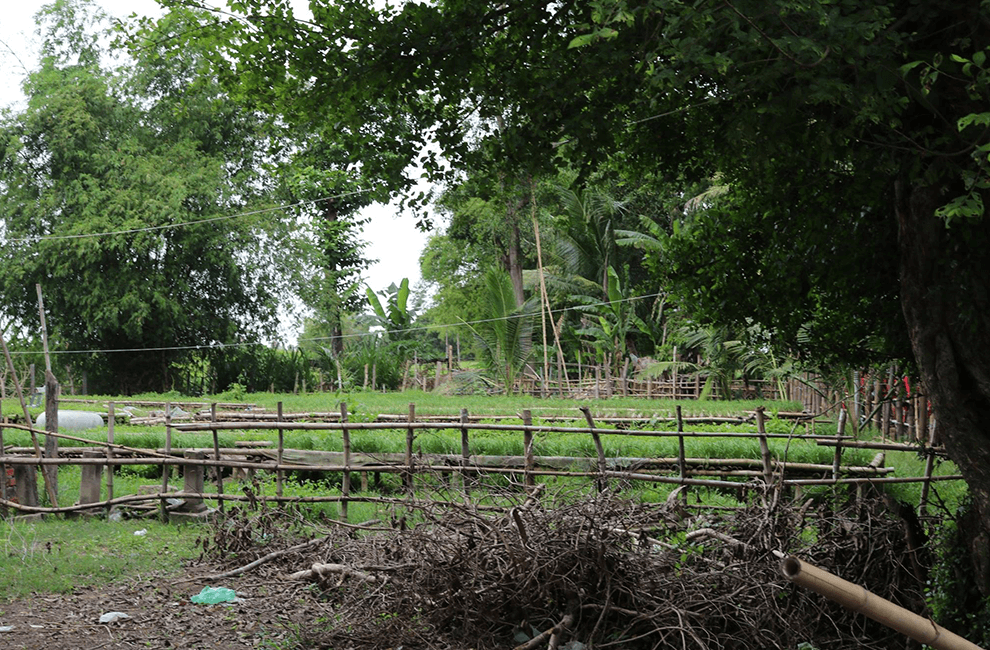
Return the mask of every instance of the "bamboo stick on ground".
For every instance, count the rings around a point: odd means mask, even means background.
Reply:
[[[847,581],[819,568],[793,557],[785,557],[780,564],[783,575],[798,585],[810,589],[851,610],[864,615],[937,650],[981,650],[976,645],[940,626],[930,619],[919,616],[867,590],[861,586]]]

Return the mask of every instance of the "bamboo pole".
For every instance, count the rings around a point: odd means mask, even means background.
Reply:
[[[166,420],[166,437],[165,442],[166,456],[171,454],[172,435],[171,420],[171,410],[170,405],[166,402],[165,416]],[[168,483],[170,476],[170,467],[168,463],[163,463],[162,468],[162,482],[161,493],[167,493],[169,487]],[[160,503],[160,517],[164,524],[168,522],[167,499],[162,497]]]
[[[340,504],[340,518],[344,521],[348,521],[348,499],[350,496],[350,473],[348,469],[351,464],[351,442],[348,428],[345,426],[342,430],[342,438],[344,470],[342,474],[341,495],[343,498]],[[341,423],[346,425],[348,420],[347,407],[345,402],[340,402],[340,413]],[[278,461],[281,465],[281,454]]]
[[[771,485],[773,478],[773,472],[771,460],[771,455],[766,435],[764,419],[764,407],[760,406],[756,410],[757,429],[758,429],[760,449],[765,482],[768,486]]]
[[[837,480],[839,476],[842,454],[842,446],[841,439],[844,434],[844,430],[846,419],[846,411],[844,407],[840,409],[837,431],[837,437],[833,462],[833,479]]]
[[[468,472],[466,468],[471,464],[471,458],[468,431],[466,425],[468,421],[468,410],[462,407],[460,415],[461,429],[460,428],[461,438],[461,462],[462,486],[466,498],[469,492],[471,480],[468,477]]]
[[[979,647],[935,623],[929,618],[924,618],[885,599],[880,597],[860,586],[842,579],[828,572],[793,557],[785,557],[780,564],[783,575],[796,584],[809,589],[853,611],[864,615],[878,622],[936,650],[980,650]]]
[[[108,421],[106,457],[108,461],[113,461],[113,447],[115,432],[115,405],[113,401],[108,402]],[[114,499],[114,465],[108,463],[106,481],[108,501]]]
[[[7,419],[3,416],[2,405],[3,396],[0,396],[0,500],[7,500],[8,475],[5,460],[4,425]],[[6,508],[0,505],[0,518],[6,517]],[[0,382],[5,381],[5,378],[0,378]]]
[[[212,493],[189,493],[181,492],[147,495],[130,495],[116,498],[112,501],[106,501],[55,508],[36,506],[24,506],[8,500],[0,504],[28,513],[57,513],[72,512],[116,505],[156,500],[160,498],[181,498],[190,496],[201,499],[216,499],[219,495]],[[254,503],[340,503],[342,496],[286,496],[282,497],[263,495],[241,495],[229,494],[224,497],[231,501]],[[373,503],[404,506],[415,505],[437,505],[453,507],[463,507],[462,504],[438,501],[414,501],[383,497],[350,497],[351,502]],[[471,507],[480,511],[496,512],[507,512],[509,508],[491,505],[476,504]]]
[[[277,406],[277,461],[278,465],[282,465],[284,446],[284,430],[281,425],[283,418],[283,401],[278,401]],[[283,495],[284,472],[279,470],[276,474],[276,493],[278,497]]]
[[[411,496],[414,490],[413,483],[413,475],[414,471],[413,462],[413,445],[415,436],[413,424],[415,419],[415,403],[410,403],[407,417],[408,427],[406,433],[405,462],[407,470],[404,481],[405,485]]]
[[[58,432],[59,385],[50,369],[45,371],[45,417],[44,456],[49,457],[58,457],[59,451],[58,438],[52,434]],[[42,468],[46,473],[46,483],[57,497],[59,491],[57,471],[53,468]]]
[[[597,482],[598,486],[598,491],[602,492],[608,489],[608,485],[606,477],[606,461],[601,439],[596,429],[594,421],[589,409],[583,406],[579,408],[586,418],[596,449],[598,460],[598,466],[600,477]]]
[[[539,226],[536,214],[535,189],[531,183],[530,201],[531,205],[531,218],[534,230],[537,256],[537,261],[541,298],[541,329],[543,348],[543,375],[542,396],[546,398],[546,383],[549,377],[549,353],[547,339],[546,325],[547,315],[550,311],[550,305],[546,289],[544,270],[542,259],[542,250]],[[553,320],[551,315],[551,325],[553,325]]]
[[[29,456],[30,448],[11,448],[5,458],[8,464],[31,465],[108,465],[195,465],[233,467],[268,471],[310,469],[339,472],[345,467],[342,452],[307,450],[288,450],[297,458],[278,465],[272,457],[273,450],[265,448],[221,448],[221,461],[188,459],[183,456],[187,452],[210,452],[209,448],[173,448],[171,456],[115,456],[110,461],[103,457],[96,460],[81,457],[81,453],[94,447],[72,448],[74,455],[40,461]],[[689,474],[715,473],[723,467],[756,468],[762,474],[762,461],[758,459],[738,458],[729,459],[685,458],[684,463]],[[362,454],[351,451],[351,466],[366,471],[381,464],[397,471],[404,471],[404,453],[386,453]],[[615,457],[610,460],[614,467],[636,467],[640,470],[678,471],[680,458],[653,458]],[[582,465],[597,468],[597,458],[580,456],[533,456],[534,466],[558,468],[566,466]],[[474,456],[474,467],[525,467],[525,456],[481,456]],[[463,459],[457,454],[429,454],[423,456],[425,469],[440,467],[445,470],[451,466],[458,466]],[[893,472],[894,468],[878,466],[876,458],[874,463],[864,466],[843,466],[840,473],[880,476]],[[830,474],[832,464],[797,463],[787,462],[786,470]],[[774,461],[774,468],[785,469],[783,462]],[[262,457],[270,460],[248,461],[249,457]],[[924,477],[915,477],[914,482],[924,481]],[[316,460],[297,460],[306,457]]]
[[[45,311],[41,283],[36,284],[45,363],[45,398],[46,432],[58,433],[58,397],[59,385],[52,371],[48,342]],[[57,438],[46,435],[44,441],[45,457],[58,457],[58,445]],[[42,468],[46,474],[46,485],[51,485],[51,491],[58,497],[58,477],[56,468]]]
[[[703,432],[651,431],[579,427],[562,427],[546,425],[533,426],[533,432],[550,433],[596,433],[604,435],[651,437],[663,437],[683,435],[690,437],[758,438],[760,434],[745,432]],[[510,425],[479,423],[469,423],[459,424],[456,420],[449,422],[411,422],[407,419],[406,423],[371,422],[349,423],[346,427],[351,430],[394,430],[399,428],[433,430],[448,430],[463,427],[472,430],[518,432],[522,430],[520,425]],[[216,423],[173,424],[173,430],[187,432],[212,430],[213,426],[220,430],[275,430],[275,425],[270,422],[220,422]],[[285,430],[339,430],[343,427],[337,422],[314,423],[310,422],[286,422],[282,425]],[[794,435],[782,433],[765,433],[766,438],[822,440],[835,440],[834,434]],[[702,419],[684,418],[685,423],[712,420],[708,418]],[[27,429],[16,424],[9,424],[8,426]]]
[[[43,351],[46,365],[46,373],[51,373],[52,370],[48,345],[48,340],[44,306],[41,283],[37,283],[36,288],[38,300],[43,347]]]
[[[535,486],[535,481],[531,472],[534,468],[533,448],[532,417],[531,410],[527,409],[522,412],[523,424],[528,428],[523,430],[524,444],[525,467],[527,471],[524,477],[524,484],[527,488],[531,488]]]
[[[678,435],[678,464],[680,476],[682,479],[686,477],[686,464],[685,443],[683,435]],[[677,429],[678,433],[683,433],[683,427],[682,408],[680,404],[676,405]]]
[[[923,517],[927,512],[927,506],[930,487],[934,467],[935,455],[932,451],[931,447],[934,442],[934,429],[930,436],[925,468],[925,481],[922,485],[919,506],[919,512]]]
[[[217,421],[217,403],[213,402],[210,406],[210,418],[215,460],[219,462],[221,458],[220,455],[218,439],[218,432],[216,427]],[[224,512],[223,483],[222,467],[216,464],[215,469],[215,478],[217,486],[217,493],[221,496],[217,499],[219,512]]]

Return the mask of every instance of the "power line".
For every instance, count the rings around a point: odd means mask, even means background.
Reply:
[[[289,204],[198,220],[131,229],[93,233],[87,233],[68,235],[45,235],[8,239],[7,243],[31,243],[43,241],[72,240],[149,232],[170,229],[215,222],[285,210],[370,192],[370,189],[362,189],[316,199]]]
[[[195,345],[164,347],[73,350],[50,350],[50,355],[69,354],[96,354],[202,350],[221,350],[228,348],[263,346],[268,344],[261,342],[239,342],[235,343],[220,343],[204,345]],[[474,325],[509,320],[520,316],[516,314],[508,316],[455,323],[440,324],[395,330],[389,333],[401,334],[418,332],[462,325]],[[551,310],[550,314],[561,313],[610,304],[632,302],[656,298],[664,294],[655,293],[612,301],[601,301],[578,306],[567,307]],[[371,336],[377,336],[383,332],[368,332],[326,337],[317,337],[298,339],[298,343],[354,339]],[[11,351],[11,355],[22,356],[41,353],[34,351]]]

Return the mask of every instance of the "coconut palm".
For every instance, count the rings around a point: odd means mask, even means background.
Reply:
[[[491,267],[484,275],[484,303],[487,307],[485,318],[475,323],[465,323],[476,337],[485,367],[504,387],[506,394],[511,393],[516,380],[530,359],[533,350],[532,339],[536,305],[532,299],[526,301],[522,306],[517,308],[511,280],[507,272],[497,267]]]

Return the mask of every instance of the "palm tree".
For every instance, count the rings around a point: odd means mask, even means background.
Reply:
[[[478,341],[482,354],[482,359],[487,369],[504,387],[506,394],[511,393],[519,373],[524,369],[532,354],[532,338],[536,304],[532,299],[525,301],[523,306],[517,308],[511,279],[506,271],[497,267],[491,267],[484,275],[484,304],[488,307],[485,318],[475,323],[466,323]]]

